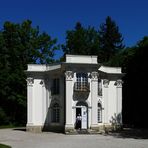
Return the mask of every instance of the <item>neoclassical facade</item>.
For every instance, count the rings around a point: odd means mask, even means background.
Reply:
[[[97,131],[101,130],[105,127],[111,127],[115,124],[122,125],[122,81],[121,79],[123,75],[121,72],[121,68],[117,67],[107,67],[97,63],[97,56],[66,55],[66,61],[61,63],[48,65],[29,64],[26,72],[27,74],[27,130],[34,132],[40,132],[46,130],[55,131],[64,131],[67,133],[72,132],[77,130],[77,116],[80,115],[81,117],[80,129],[85,129],[91,131]]]

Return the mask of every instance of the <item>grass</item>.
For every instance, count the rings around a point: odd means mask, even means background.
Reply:
[[[1,129],[9,128],[13,128],[17,126],[11,125],[1,125],[0,128]],[[1,148],[1,147],[0,146],[0,148]]]
[[[12,128],[25,127],[27,125],[20,125],[11,124],[7,125],[0,125],[0,129],[11,128]]]
[[[10,146],[2,144],[0,144],[0,148],[12,148]]]

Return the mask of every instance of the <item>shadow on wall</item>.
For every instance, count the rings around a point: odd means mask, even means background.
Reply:
[[[61,106],[59,104],[59,102],[58,102],[54,100],[54,101],[51,102],[49,108],[48,107],[48,112],[47,112],[43,128],[42,129],[43,132],[47,131],[50,132],[60,133],[64,133],[64,125],[61,125],[60,122]]]

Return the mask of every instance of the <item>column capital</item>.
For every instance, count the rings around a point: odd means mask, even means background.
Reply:
[[[71,71],[67,71],[65,72],[66,80],[72,80],[74,73]]]
[[[99,76],[98,72],[94,72],[96,71],[92,72],[91,73],[91,80],[94,81],[98,81],[98,76]]]
[[[122,87],[123,81],[120,79],[118,79],[115,83],[116,87],[118,88]]]
[[[109,80],[108,79],[104,79],[103,82],[104,87],[107,88],[108,88],[109,82]]]
[[[27,83],[28,86],[32,86],[34,83],[34,79],[31,77],[29,77],[26,79]]]

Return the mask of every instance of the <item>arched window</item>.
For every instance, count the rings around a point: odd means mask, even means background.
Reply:
[[[98,123],[101,123],[102,121],[102,107],[100,103],[98,103]]]
[[[52,122],[54,122],[59,123],[60,121],[60,107],[58,103],[56,103],[53,105],[52,112]]]

